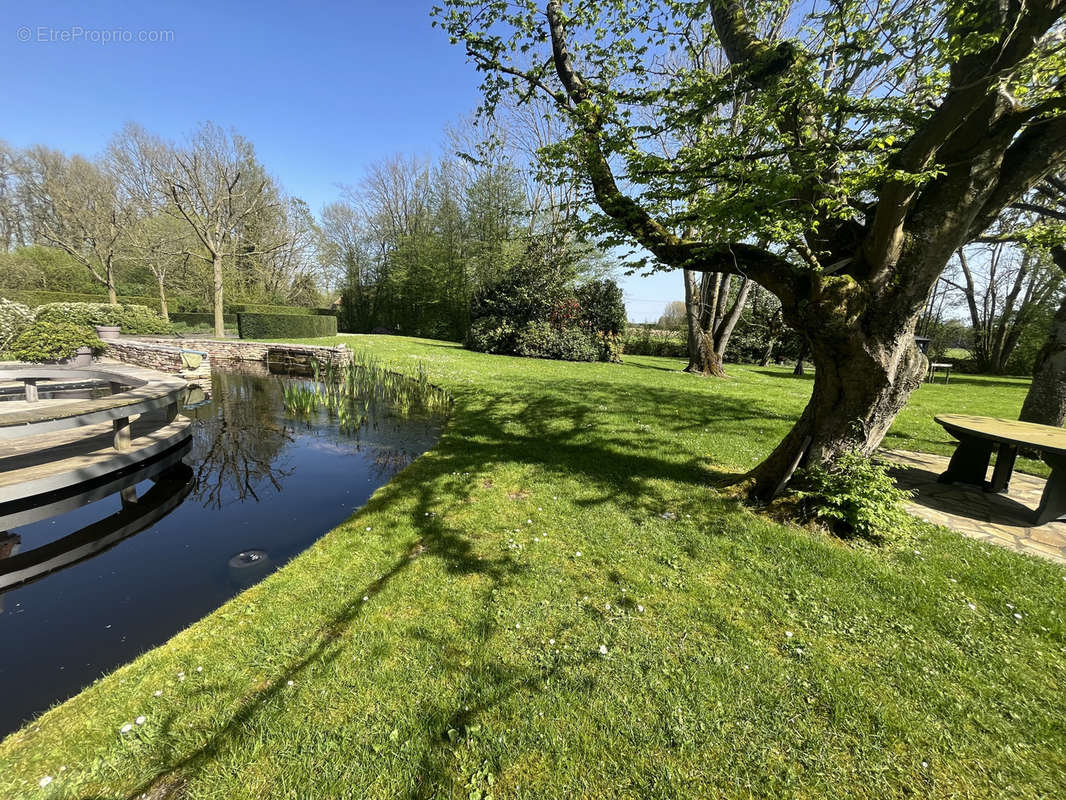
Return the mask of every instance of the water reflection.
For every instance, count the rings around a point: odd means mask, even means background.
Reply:
[[[365,502],[370,493],[437,440],[441,418],[415,408],[403,415],[371,401],[360,428],[345,431],[324,412],[296,421],[282,407],[282,384],[299,378],[272,376],[257,368],[215,372],[209,392],[194,392],[187,399],[182,412],[194,420],[191,440],[151,462],[33,506],[17,501],[0,507],[0,685],[21,687],[0,703],[0,735],[109,670],[168,637],[281,566]]]

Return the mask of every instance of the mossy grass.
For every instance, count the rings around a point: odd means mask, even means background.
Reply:
[[[1035,798],[1066,796],[1066,571],[1054,565],[926,526],[904,548],[857,547],[812,530],[770,521],[708,486],[750,467],[769,451],[802,407],[810,384],[778,370],[731,366],[728,382],[681,374],[678,361],[638,356],[621,365],[565,363],[471,353],[449,343],[388,337],[339,337],[401,372],[417,376],[419,367],[454,398],[450,420],[437,446],[376,492],[366,507],[280,571],[177,636],[39,718],[0,744],[0,797],[365,798],[389,797],[668,798],[688,797]],[[1023,382],[953,378],[951,384],[920,387],[887,444],[949,453],[949,439],[926,418],[939,410],[1016,415],[1026,388]]]

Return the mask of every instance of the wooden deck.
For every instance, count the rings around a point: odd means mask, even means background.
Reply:
[[[75,487],[141,463],[185,442],[191,437],[191,421],[176,414],[186,384],[185,380],[140,367],[111,362],[82,370],[20,364],[0,364],[0,382],[29,381],[39,382],[38,388],[45,390],[44,381],[67,382],[91,379],[114,389],[114,393],[94,398],[28,399],[0,401],[0,517],[5,505],[38,497]]]

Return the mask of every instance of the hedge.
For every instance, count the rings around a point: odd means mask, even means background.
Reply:
[[[249,313],[275,315],[312,315],[316,313],[313,309],[302,307],[282,306],[263,304],[235,304],[230,306],[230,310],[235,313]]]
[[[7,299],[24,304],[32,308],[55,303],[108,303],[107,295],[65,292],[56,292],[40,290],[17,290],[9,291],[5,290],[2,295]],[[147,306],[158,313],[160,309],[160,302],[158,297],[133,296],[120,296],[116,300],[121,304]]]
[[[283,314],[238,313],[238,329],[241,339],[305,338],[335,336],[337,332],[337,318],[330,316]]]
[[[214,314],[207,312],[175,312],[168,314],[171,323],[182,324],[189,326],[214,325]],[[223,314],[223,321],[226,326],[235,326],[237,323],[237,314]]]

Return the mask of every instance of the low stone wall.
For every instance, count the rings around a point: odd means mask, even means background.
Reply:
[[[210,386],[210,355],[202,349],[186,346],[178,346],[171,343],[151,342],[129,339],[106,340],[106,355],[126,363],[157,370],[162,372],[179,374],[187,380],[195,384],[205,379]],[[195,368],[187,367],[181,358],[184,350],[201,356],[200,364]]]
[[[138,340],[145,343],[174,345],[179,341],[182,348],[204,351],[209,354],[211,360],[218,362],[239,361],[249,361],[264,362],[269,360],[282,362],[314,358],[321,362],[338,366],[351,362],[351,352],[342,345],[331,347],[324,346],[276,343],[266,343],[242,340],[186,339],[177,340],[153,338]]]

